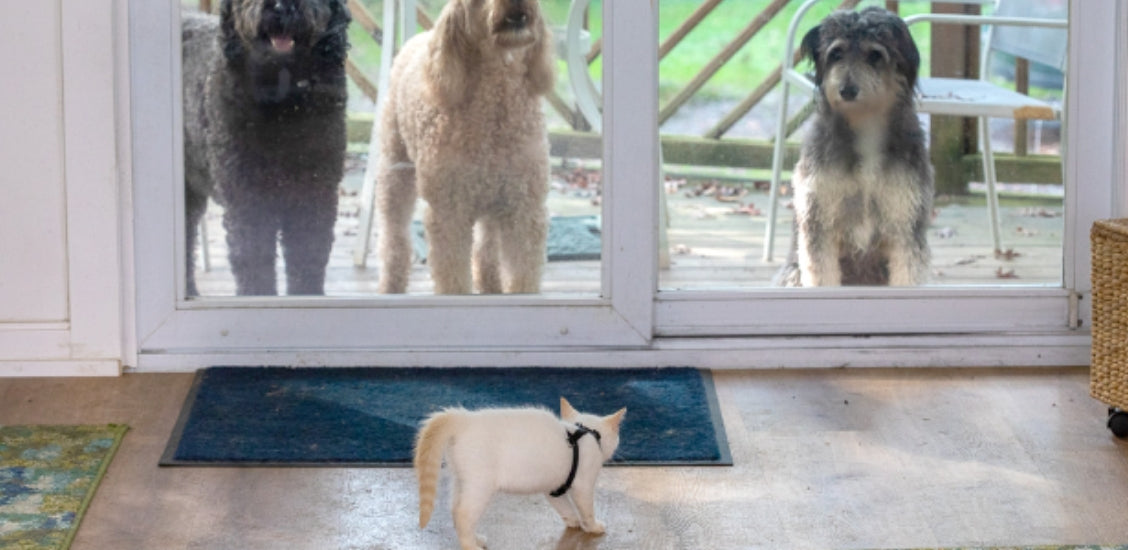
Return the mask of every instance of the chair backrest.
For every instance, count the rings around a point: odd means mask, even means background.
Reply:
[[[997,26],[992,31],[990,42],[990,49],[1052,67],[1065,72],[1068,55],[1068,33],[1066,29],[1035,27]],[[1068,18],[1069,0],[998,0],[994,14],[1001,16],[1038,18],[1064,20]]]

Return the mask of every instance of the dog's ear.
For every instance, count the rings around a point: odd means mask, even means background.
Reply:
[[[330,16],[325,29],[317,41],[314,49],[321,57],[335,66],[343,66],[349,48],[348,33],[347,29],[352,17],[344,0],[329,0]]]
[[[238,32],[235,25],[235,17],[233,4],[233,0],[223,0],[220,9],[221,31],[221,41],[224,55],[229,63],[234,63],[241,62],[246,54],[246,50],[241,37]]]
[[[472,67],[478,55],[477,48],[472,36],[473,31],[471,17],[465,0],[453,0],[444,8],[434,26],[431,47],[430,58],[427,68],[427,80],[432,92],[441,103],[448,106],[458,105],[466,96],[469,86]]]
[[[527,80],[530,91],[537,95],[543,95],[550,91],[554,84],[556,63],[552,35],[543,16],[537,17],[536,32],[537,39],[526,54]]]
[[[892,15],[889,24],[890,40],[896,53],[898,72],[903,75],[910,90],[916,86],[920,64],[920,54],[905,22],[899,17]]]
[[[800,50],[801,56],[809,59],[814,64],[816,72],[815,77],[815,82],[816,86],[821,86],[824,74],[822,61],[819,54],[819,50],[821,41],[821,25],[817,25],[809,30],[803,38],[801,42]]]

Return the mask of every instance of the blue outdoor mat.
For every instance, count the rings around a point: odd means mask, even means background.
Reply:
[[[581,369],[567,368],[344,368],[214,367],[198,371],[160,465],[227,466],[410,466],[415,433],[422,419],[436,410],[452,406],[471,408],[539,405],[557,413],[561,396],[566,397],[578,410],[606,416],[623,407],[629,408],[621,430],[621,443],[611,463],[637,465],[732,465],[710,373],[690,368]]]
[[[600,217],[593,215],[580,215],[578,216],[555,216],[550,218],[546,247],[546,258],[548,262],[569,261],[600,260],[602,248]],[[413,252],[417,260],[425,263],[428,252],[428,246],[422,222],[416,220],[412,225]]]

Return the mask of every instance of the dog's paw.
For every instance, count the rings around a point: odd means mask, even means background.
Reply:
[[[601,522],[597,520],[593,520],[590,525],[583,525],[582,527],[584,531],[590,534],[597,535],[601,535],[605,533],[605,525]]]
[[[472,542],[464,539],[460,539],[460,550],[486,550],[486,538],[479,534],[475,534]]]
[[[568,528],[579,528],[581,525],[579,518],[574,516],[561,517]]]

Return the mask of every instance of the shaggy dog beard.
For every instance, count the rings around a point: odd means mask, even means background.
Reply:
[[[349,18],[338,15],[344,7],[332,8],[336,0],[233,0],[231,14],[235,19],[227,39],[226,53],[234,70],[242,70],[253,84],[254,98],[258,103],[291,105],[306,96],[314,86],[320,85],[322,94],[344,89],[343,58],[347,45],[342,37]]]

